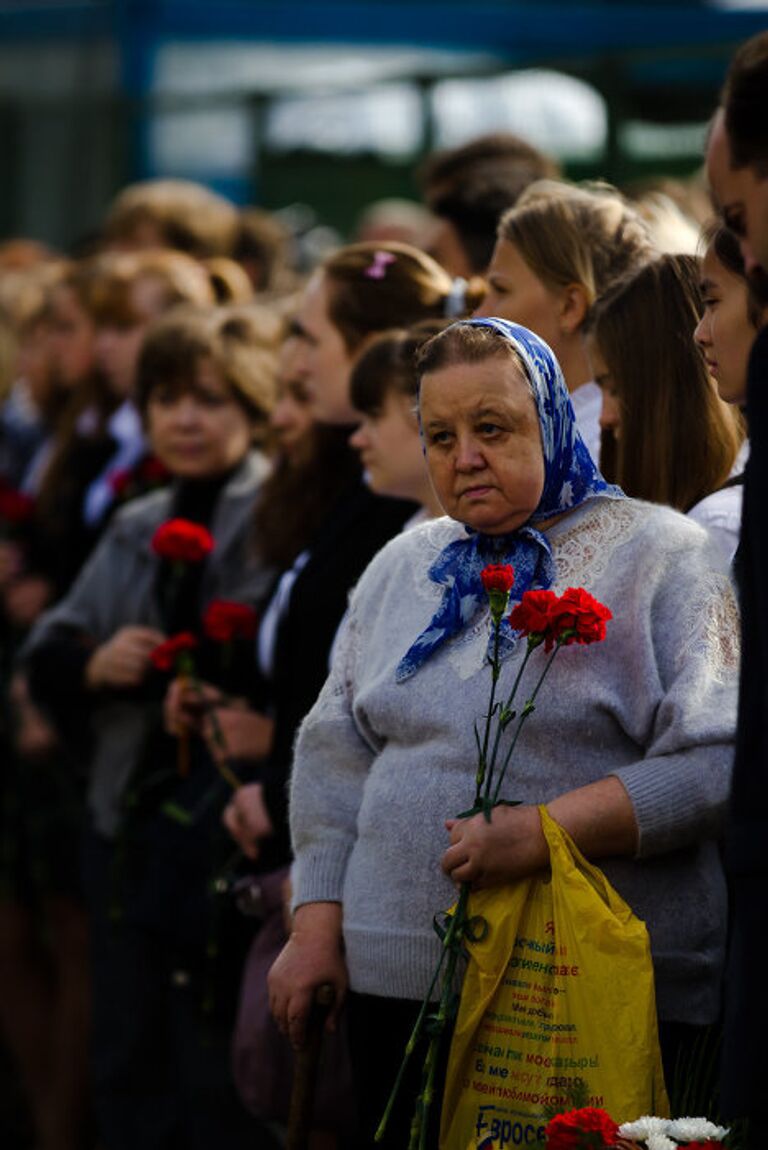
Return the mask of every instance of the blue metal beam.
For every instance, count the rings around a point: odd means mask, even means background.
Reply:
[[[521,2],[517,0],[485,0],[470,4],[463,0],[336,0],[330,3],[299,0],[94,0],[77,3],[25,0],[21,3],[0,3],[0,39],[13,39],[78,37],[110,34],[116,19],[124,30],[134,22],[153,41],[246,39],[273,40],[285,43],[354,43],[426,45],[437,48],[502,51],[511,62],[525,62],[620,52],[732,45],[768,26],[768,10],[723,11],[698,3],[651,4]]]
[[[421,44],[433,47],[501,50],[512,59],[541,58],[568,55],[712,45],[737,42],[768,26],[768,12],[719,10],[697,4],[656,5],[538,2],[534,4],[483,0],[470,4],[463,0],[401,2],[397,0],[319,3],[308,0],[181,0],[143,0],[137,5],[144,9],[159,39],[226,39],[241,37],[297,43],[362,42],[381,44]]]
[[[34,0],[23,0],[19,3],[0,3],[0,40],[47,41],[61,39],[77,40],[90,39],[102,39],[111,35],[113,30],[113,5],[110,0],[85,0],[79,3],[39,3]]]

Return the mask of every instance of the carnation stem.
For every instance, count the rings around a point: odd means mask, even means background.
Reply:
[[[536,647],[529,642],[526,647],[525,655],[518,671],[509,694],[504,704],[497,726],[486,783],[484,801],[484,807],[486,814],[486,819],[490,819],[490,810],[495,803],[500,783],[496,786],[493,802],[491,802],[491,791],[499,745],[505,726],[501,720],[503,715],[509,712],[515,697],[524,672],[532,652]],[[509,760],[509,755],[505,761],[504,771]]]
[[[221,776],[235,792],[242,786],[242,781],[228,763],[228,748],[217,716],[215,707],[209,708],[201,683],[196,674],[192,671],[187,673],[189,684],[197,694],[210,721],[213,741],[221,753],[221,757],[212,754],[215,767]]]
[[[547,660],[545,665],[532,693],[523,706],[514,735],[506,754],[493,795],[491,806],[497,805],[502,784],[518,739],[525,721],[534,709],[536,697],[563,643],[563,639],[558,639],[552,653]],[[516,689],[522,671],[533,648],[529,647],[513,691]]]
[[[494,713],[497,684],[500,676],[499,653],[501,617],[493,616],[494,634],[493,656],[491,660],[492,674],[492,682],[490,700],[487,713],[482,748],[476,776],[476,786],[475,805],[479,802],[483,783],[487,773],[490,775],[487,765],[487,755],[490,738],[491,723]],[[498,742],[497,738],[492,759],[491,770],[492,768]]]
[[[442,941],[442,951],[415,1023],[408,1040],[396,1078],[374,1138],[374,1142],[380,1142],[383,1138],[411,1056],[421,1036],[434,991],[446,959],[447,965],[441,983],[437,1017],[440,1023],[440,1030],[431,1038],[425,1061],[425,1075],[422,1080],[424,1085],[417,1101],[412,1125],[408,1150],[420,1150],[419,1129],[426,1131],[428,1114],[434,1091],[434,1072],[431,1077],[431,1092],[427,1099],[427,1089],[430,1085],[430,1079],[426,1069],[434,1048],[435,1059],[443,1036],[461,943],[465,930],[470,887],[465,883],[461,885],[457,903]]]

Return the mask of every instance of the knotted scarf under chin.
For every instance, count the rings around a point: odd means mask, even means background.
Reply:
[[[444,586],[443,600],[428,626],[418,637],[400,661],[396,671],[396,681],[402,682],[414,674],[438,647],[464,629],[480,609],[487,608],[488,598],[481,579],[481,571],[488,563],[509,563],[514,567],[515,577],[512,598],[518,601],[525,590],[550,588],[555,579],[555,566],[550,546],[544,534],[527,524],[512,534],[493,536],[473,533],[446,546],[429,568],[428,575],[433,582]],[[514,635],[505,618],[501,626],[500,637],[501,649],[509,648],[514,641]],[[493,637],[489,635],[489,654]]]

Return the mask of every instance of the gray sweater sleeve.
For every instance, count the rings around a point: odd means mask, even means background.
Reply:
[[[655,586],[650,615],[651,636],[660,696],[643,757],[612,772],[623,783],[632,802],[639,830],[639,858],[685,847],[704,838],[716,838],[721,833],[729,792],[733,753],[734,687],[739,665],[738,611],[733,588],[727,575],[703,566],[699,555],[686,548]]]
[[[30,653],[64,631],[85,634],[96,644],[103,641],[113,634],[119,623],[114,603],[122,605],[121,584],[126,575],[135,575],[129,561],[131,557],[123,554],[117,526],[113,525],[109,529],[80,573],[66,597],[43,615],[33,629],[21,654],[22,660]]]

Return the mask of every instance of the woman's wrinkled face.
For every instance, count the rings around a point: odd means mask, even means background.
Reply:
[[[350,438],[350,444],[358,451],[368,485],[378,494],[421,501],[427,476],[413,398],[391,390],[385,395],[380,412],[358,416],[360,424]]]
[[[585,340],[586,351],[591,367],[592,377],[601,389],[602,403],[599,421],[601,430],[610,432],[617,441],[621,436],[622,408],[618,383],[608,368],[597,342],[591,334]]]
[[[515,245],[505,239],[499,239],[496,244],[486,278],[488,290],[480,306],[474,313],[475,317],[500,317],[528,328],[541,337],[557,353],[560,340],[559,313],[559,296],[542,282],[528,265]]]
[[[702,351],[711,374],[715,379],[720,396],[726,403],[743,404],[746,399],[747,369],[750,352],[757,332],[748,315],[748,289],[746,281],[726,268],[710,246],[703,259],[701,289],[704,302],[704,312],[694,332],[694,339]]]
[[[528,521],[541,500],[545,479],[545,468],[538,417],[530,386],[516,363],[504,355],[473,364],[457,363],[423,375],[419,403],[428,469],[439,500],[448,515],[474,529],[492,535],[514,531]]]
[[[189,388],[159,384],[152,389],[147,404],[148,433],[153,452],[173,475],[185,479],[204,479],[223,474],[237,466],[244,458],[251,446],[253,431],[252,421],[245,410],[235,398],[212,361],[204,357],[198,362],[194,380]]]
[[[296,355],[297,371],[306,384],[312,405],[314,418],[319,422],[336,425],[353,424],[357,419],[350,400],[349,385],[352,357],[348,352],[340,332],[331,321],[328,310],[328,286],[324,274],[320,272],[315,274],[305,289],[295,326],[300,345]]]

